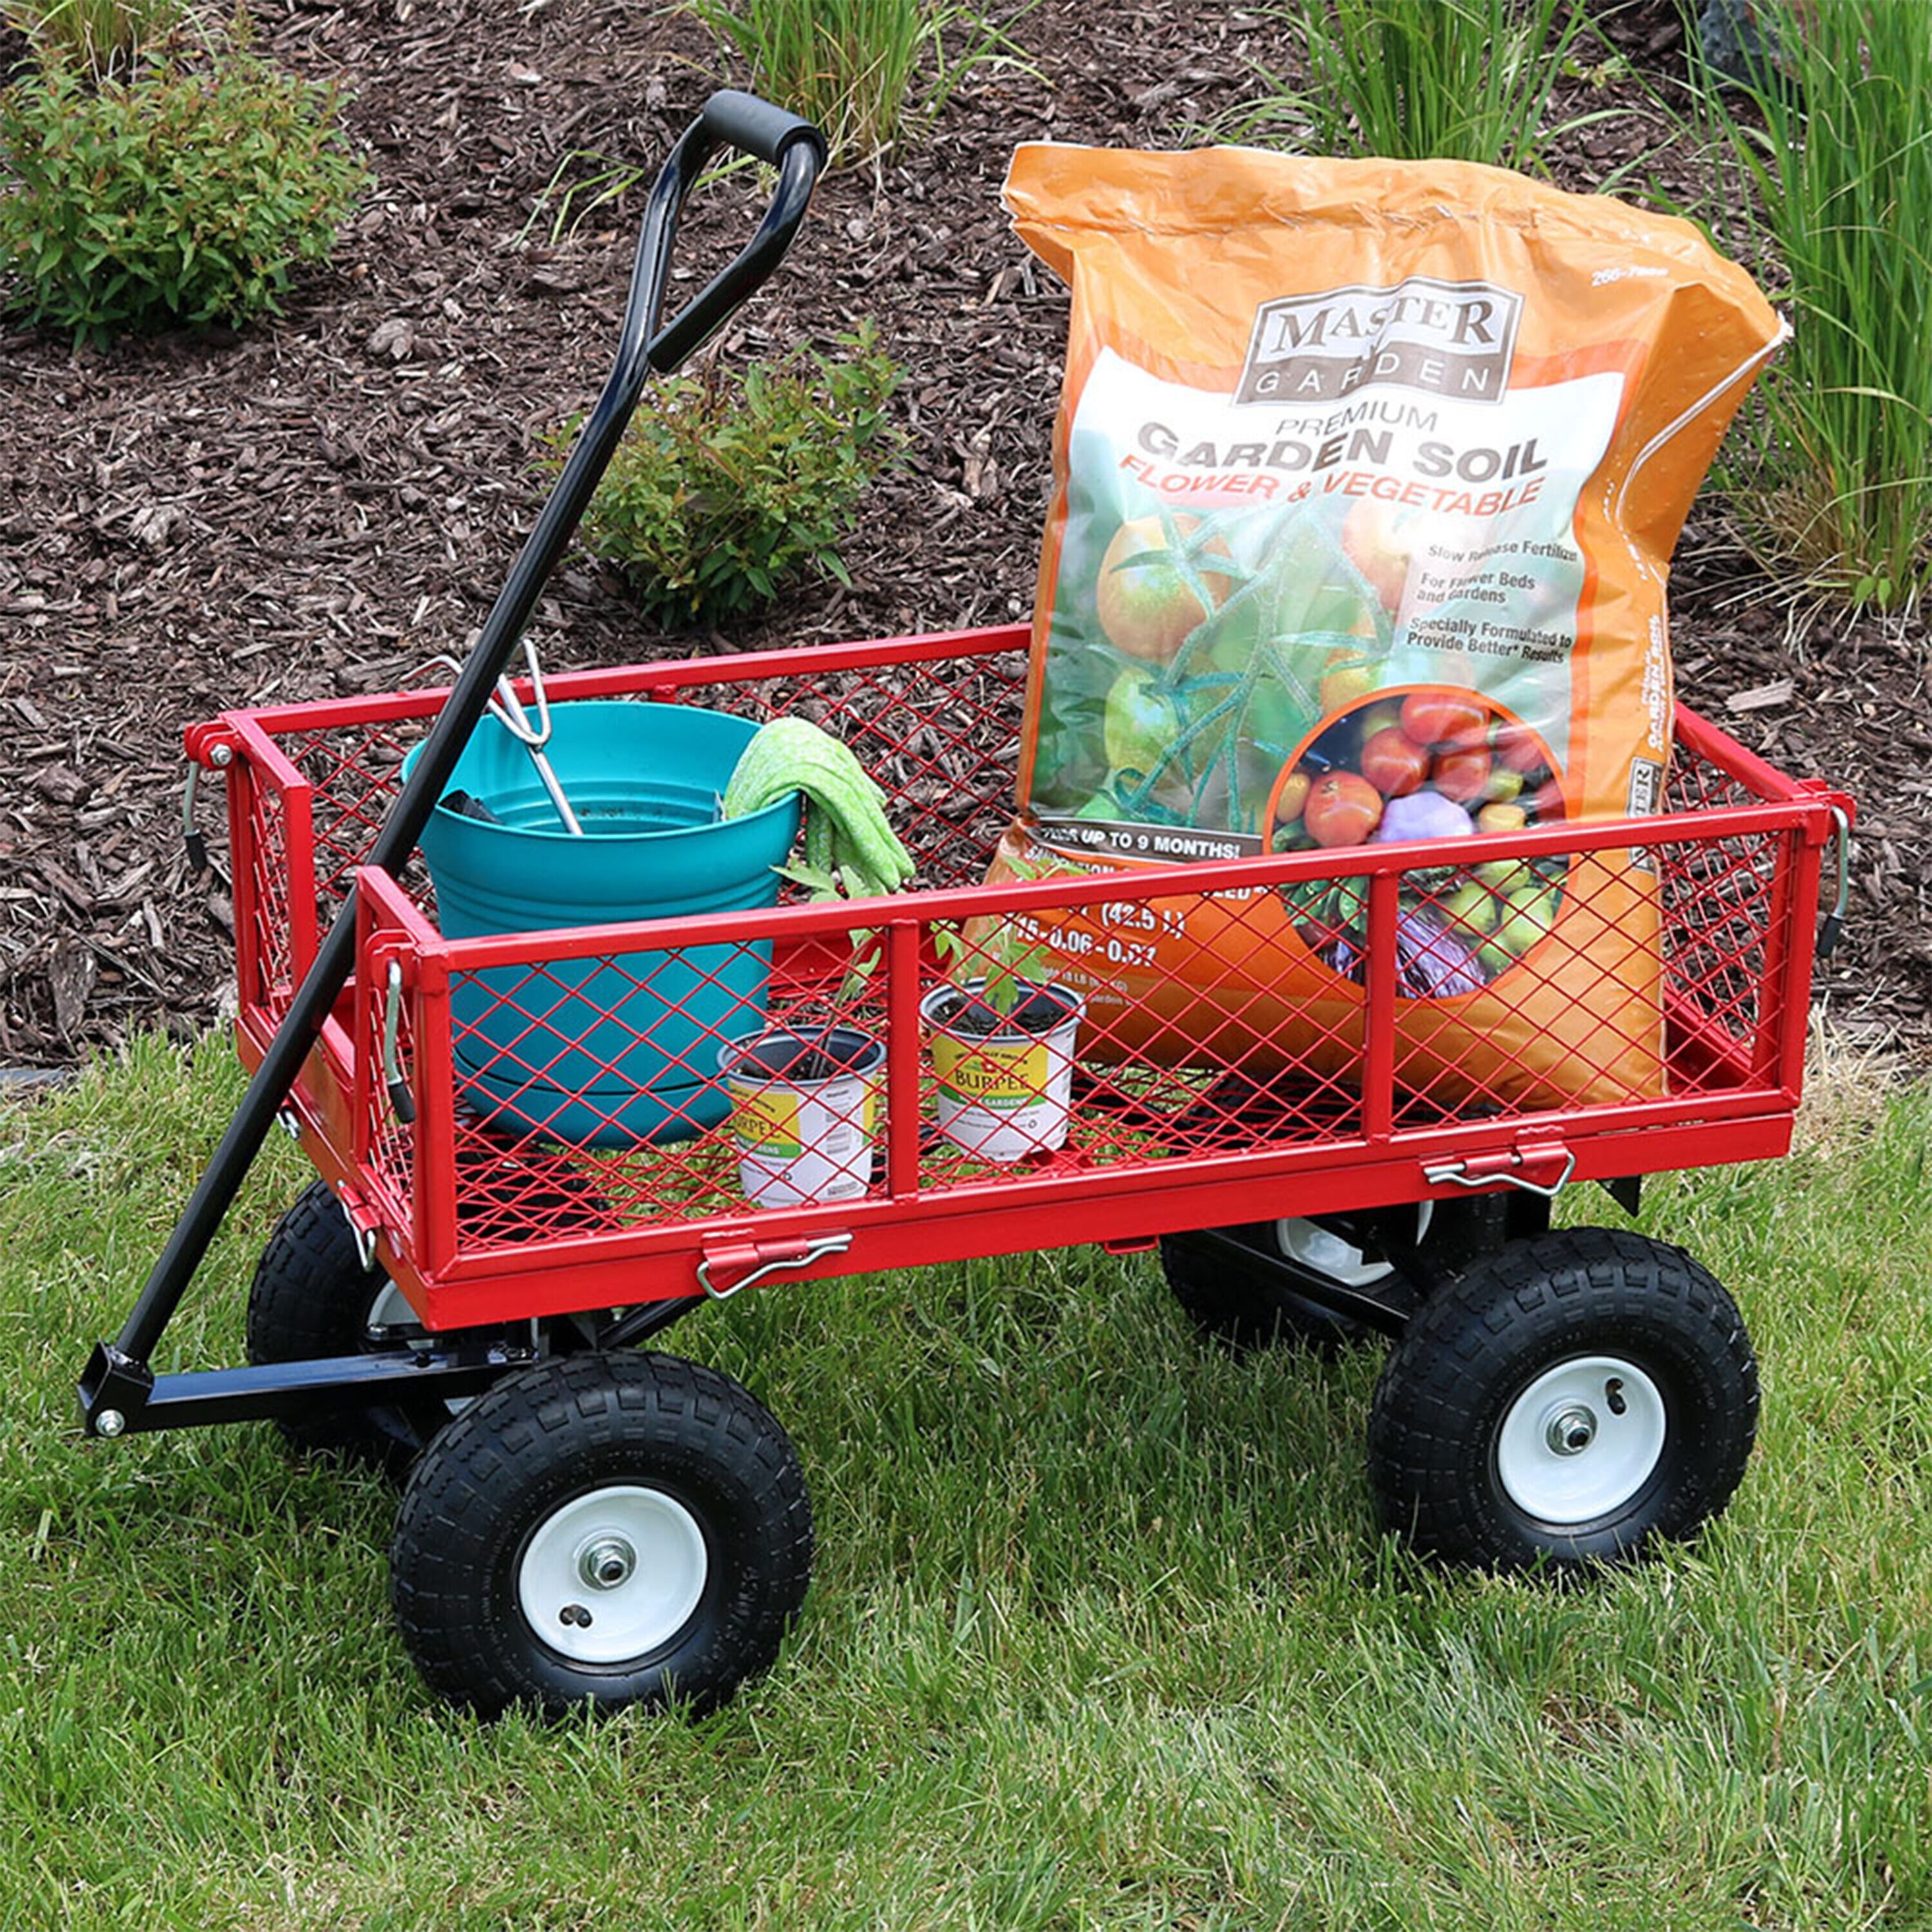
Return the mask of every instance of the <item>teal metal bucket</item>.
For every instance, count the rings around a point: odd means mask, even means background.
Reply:
[[[482,720],[452,773],[448,791],[467,793],[500,823],[437,806],[421,838],[446,936],[467,938],[773,906],[800,824],[797,795],[727,824],[718,818],[720,797],[756,724],[689,706],[597,700],[554,705],[548,755],[584,830],[581,838],[566,832],[524,748],[493,716]],[[716,1073],[718,1042],[758,1027],[766,1012],[772,949],[768,940],[487,970],[457,975],[451,992],[456,1075],[461,1102],[500,1126],[578,1145],[611,1148],[680,1139],[724,1120],[731,1100]]]

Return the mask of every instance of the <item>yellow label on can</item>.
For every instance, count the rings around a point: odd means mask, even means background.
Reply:
[[[802,1097],[797,1091],[771,1086],[747,1087],[733,1084],[734,1102],[730,1130],[744,1151],[769,1158],[796,1158],[803,1152],[801,1118]]]
[[[1010,1113],[1045,1098],[1051,1076],[1052,1058],[1044,1041],[968,1041],[941,1032],[933,1040],[933,1060],[941,1092],[960,1103]]]

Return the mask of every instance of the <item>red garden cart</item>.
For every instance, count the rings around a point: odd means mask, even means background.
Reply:
[[[813,1534],[800,1462],[778,1421],[727,1377],[641,1346],[691,1310],[769,1283],[1086,1242],[1158,1252],[1181,1308],[1227,1343],[1392,1337],[1367,1433],[1379,1517],[1424,1551],[1495,1567],[1573,1568],[1688,1534],[1723,1508],[1742,1474],[1756,1426],[1756,1364],[1727,1293],[1681,1250],[1625,1231],[1550,1228],[1550,1202],[1567,1184],[1598,1180],[1629,1206],[1644,1173],[1776,1156],[1790,1144],[1806,1041],[1822,872],[1834,856],[1842,913],[1851,805],[1833,790],[1784,778],[1703,720],[1680,711],[1669,786],[1655,817],[1527,830],[1487,841],[1498,862],[1634,851],[1659,882],[1665,1079],[1654,1096],[1558,1105],[1508,1072],[1440,1084],[1405,1078],[1396,1050],[1398,910],[1440,855],[1400,844],[1191,863],[1142,873],[982,883],[1010,808],[1029,633],[1018,626],[589,672],[551,680],[552,700],[634,700],[758,721],[802,715],[841,737],[885,785],[921,886],[902,896],[454,938],[442,931],[416,845],[651,369],[674,368],[770,272],[803,213],[824,152],[813,130],[746,96],[719,94],[676,149],[651,199],[616,369],[455,687],[225,713],[188,734],[195,768],[225,777],[247,1097],[119,1337],[97,1348],[80,1388],[91,1435],[272,1417],[297,1441],[409,1470],[392,1553],[392,1598],[406,1646],[435,1688],[479,1709],[720,1700],[770,1660],[806,1592]],[[998,968],[1004,932],[1083,933],[1091,984],[1202,902],[1226,911],[1346,875],[1366,904],[1356,1018],[1281,1064],[1207,1040],[1150,1058],[1132,1013],[1088,1018],[1058,1074],[1064,1118],[1018,1141],[976,1138],[931,1049],[933,988]],[[248,1366],[158,1375],[151,1355],[254,1152],[278,1118],[298,1136],[320,1176],[277,1228],[250,1293]],[[778,166],[777,196],[752,248],[668,328],[658,321],[679,205],[710,152],[728,142]],[[668,1124],[635,1130],[627,1060],[658,1023],[648,994],[669,968],[715,988],[752,960],[757,983],[664,1049],[688,1083]],[[777,1101],[727,1088],[746,1027],[878,1043],[842,1100],[823,1081]],[[775,1150],[817,1161],[808,1187]]]

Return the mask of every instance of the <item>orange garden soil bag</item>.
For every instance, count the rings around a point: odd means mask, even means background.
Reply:
[[[1398,921],[1398,1076],[1449,1103],[1475,1095],[1529,1106],[1649,1097],[1663,1089],[1658,878],[1641,849],[1520,862],[1484,862],[1468,835],[1659,810],[1671,741],[1672,696],[1664,598],[1669,554],[1720,437],[1782,326],[1750,281],[1686,224],[1473,164],[1300,159],[1238,148],[1163,154],[1035,144],[1016,151],[1004,192],[1019,236],[1071,286],[1070,335],[1034,626],[1016,818],[995,871],[1108,871],[1278,851],[1422,838],[1442,842],[1443,864],[1408,876]],[[1332,1075],[1360,1052],[1366,892],[1329,880],[1297,891],[1144,900],[1041,922],[1056,976],[1088,994],[1090,1050]]]

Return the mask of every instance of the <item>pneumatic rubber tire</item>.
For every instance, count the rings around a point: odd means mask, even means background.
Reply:
[[[1258,1267],[1251,1273],[1221,1250],[1210,1248],[1190,1234],[1163,1237],[1160,1250],[1162,1270],[1179,1305],[1202,1334],[1240,1353],[1282,1343],[1297,1343],[1325,1354],[1384,1337],[1368,1324],[1333,1310]],[[1424,1203],[1430,1212],[1416,1242],[1423,1258],[1438,1275],[1452,1276],[1502,1246],[1505,1237],[1509,1204],[1496,1195]],[[1318,1286],[1324,1277],[1309,1244],[1282,1242],[1282,1223],[1270,1222],[1226,1231],[1281,1259],[1293,1273]],[[1354,1285],[1408,1310],[1416,1299],[1392,1267],[1376,1274],[1379,1252],[1358,1248],[1348,1279]],[[1312,1226],[1297,1222],[1290,1229]]]
[[[246,1356],[252,1364],[290,1363],[356,1354],[424,1332],[384,1273],[362,1265],[352,1230],[332,1190],[320,1180],[311,1183],[283,1216],[266,1246],[250,1286],[246,1316]],[[394,1404],[348,1406],[278,1423],[284,1437],[299,1449],[371,1465],[398,1478],[452,1413],[448,1406],[433,1400]]]
[[[1513,1244],[1425,1305],[1390,1354],[1374,1398],[1368,1438],[1370,1475],[1380,1522],[1425,1555],[1502,1572],[1540,1568],[1561,1572],[1642,1556],[1658,1541],[1687,1539],[1726,1507],[1743,1474],[1754,1438],[1760,1399],[1756,1364],[1742,1317],[1728,1293],[1680,1250],[1628,1232],[1579,1228]]]
[[[520,1704],[551,1718],[588,1705],[600,1711],[678,1703],[699,1713],[716,1707],[772,1661],[807,1590],[814,1541],[808,1499],[796,1454],[777,1420],[740,1385],[712,1371],[668,1355],[616,1353],[554,1358],[506,1378],[468,1408],[424,1450],[402,1500],[392,1551],[392,1600],[406,1648],[433,1689],[488,1718]]]

